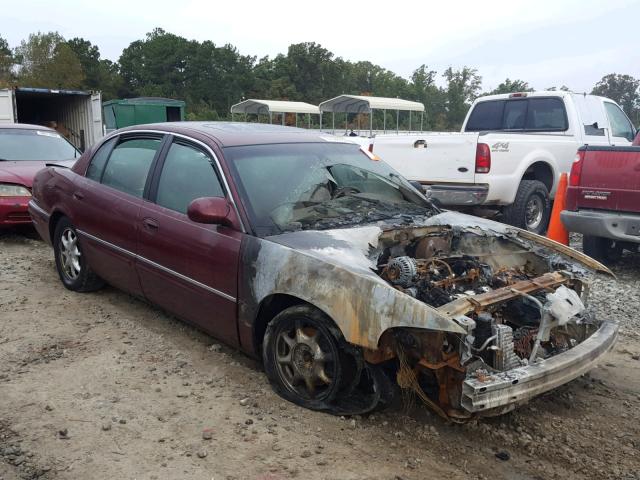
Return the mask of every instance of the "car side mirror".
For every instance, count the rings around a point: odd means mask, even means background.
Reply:
[[[230,217],[231,207],[227,199],[218,197],[203,197],[194,199],[188,206],[187,211],[187,215],[189,219],[197,223],[208,224],[214,224],[232,227],[233,223]]]

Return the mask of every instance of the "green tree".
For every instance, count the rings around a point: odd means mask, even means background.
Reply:
[[[39,33],[31,34],[27,40],[23,40],[16,50],[16,55],[19,65],[17,81],[22,85],[36,87],[63,88],[81,88],[84,81],[84,76],[80,62],[73,51],[58,32]]]
[[[475,69],[464,66],[461,70],[454,70],[450,67],[442,74],[447,83],[446,90],[446,103],[448,128],[453,129],[459,129],[463,122],[471,103],[478,97],[481,89],[481,84],[482,78]]]
[[[604,76],[594,87],[592,94],[603,96],[611,99],[615,101],[620,105],[630,118],[637,119],[640,106],[640,80],[628,75],[624,75],[612,73]]]
[[[560,91],[571,92],[571,89],[565,85],[560,86],[559,88],[554,86],[553,87],[549,87],[545,88],[545,91]]]
[[[497,94],[501,94],[521,92],[533,92],[535,89],[531,88],[527,82],[522,80],[510,80],[508,77],[504,82],[500,83],[495,89],[488,93],[490,95]]]
[[[409,89],[411,98],[422,103],[425,107],[425,121],[423,127],[426,129],[447,129],[446,92],[436,85],[436,81],[437,71],[429,70],[426,65],[422,65],[412,73]]]
[[[7,42],[4,38],[0,37],[0,87],[9,85],[13,82],[14,78],[13,73],[13,68],[15,61],[13,54]]]
[[[254,83],[253,70],[255,57],[243,56],[231,45],[217,47],[213,42],[207,41],[201,43],[178,36],[158,28],[147,34],[146,39],[133,42],[124,50],[119,60],[120,70],[123,82],[122,92],[124,96],[157,96],[183,99],[187,101],[188,113],[199,118],[207,112],[221,118],[228,118],[230,106],[251,91]]]
[[[118,69],[118,65],[106,59],[102,59],[98,47],[87,40],[80,38],[74,38],[67,41],[67,43],[80,62],[85,79],[82,86],[86,90],[98,90],[102,91],[102,95],[105,100],[117,97],[122,84]]]

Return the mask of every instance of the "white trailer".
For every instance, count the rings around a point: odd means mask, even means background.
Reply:
[[[55,128],[81,151],[94,144],[104,135],[100,92],[38,88],[15,87],[11,88],[0,89],[0,123],[21,123],[43,125]]]

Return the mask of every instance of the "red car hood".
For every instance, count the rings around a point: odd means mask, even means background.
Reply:
[[[75,160],[69,161],[52,162],[36,161],[4,161],[0,162],[0,183],[8,183],[19,184],[31,188],[35,176],[38,171],[45,168],[46,164],[53,164],[71,168],[75,162]]]

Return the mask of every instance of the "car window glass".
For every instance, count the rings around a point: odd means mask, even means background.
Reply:
[[[133,139],[125,140],[118,144],[113,150],[110,156],[102,177],[102,183],[129,194],[139,197],[143,196],[146,181],[152,161],[161,143],[160,139],[143,138],[145,139]]]
[[[524,129],[527,109],[527,100],[522,100],[512,101],[514,100],[505,102],[504,112],[503,129],[507,130],[520,129]]]
[[[633,132],[633,127],[621,109],[616,105],[610,102],[605,102],[605,108],[611,127],[612,136],[625,138],[632,142],[634,137]]]
[[[469,119],[465,128],[465,131],[473,131],[498,130],[502,129],[502,121],[505,102],[506,101],[501,100],[497,101],[485,101],[476,104],[472,111]]]
[[[561,99],[555,98],[530,98],[528,108],[525,128],[528,130],[535,130],[550,131],[554,130],[563,131],[568,128],[564,105]]]
[[[73,160],[80,156],[79,151],[61,135],[57,132],[52,130],[25,129],[19,128],[2,128],[0,131],[0,159],[12,161],[35,161],[52,162]]]
[[[102,145],[94,155],[88,168],[86,172],[86,177],[99,182],[107,160],[112,146],[117,140],[117,138],[113,138]]]
[[[210,157],[199,149],[180,143],[174,143],[167,154],[159,181],[156,199],[156,203],[162,206],[178,212],[185,213],[192,200],[203,197],[224,197],[224,191],[216,174],[215,168]]]

